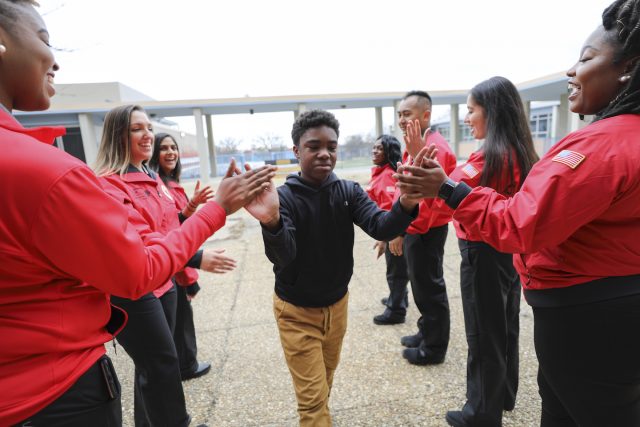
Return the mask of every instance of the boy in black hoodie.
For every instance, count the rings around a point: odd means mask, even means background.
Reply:
[[[275,281],[274,311],[286,360],[293,379],[297,400],[301,426],[331,426],[331,420],[328,408],[328,399],[334,372],[337,367],[347,322],[348,285],[353,269],[354,222],[376,240],[389,240],[402,233],[417,215],[417,201],[403,195],[389,212],[380,210],[357,183],[339,179],[333,172],[337,156],[339,123],[331,113],[315,109],[299,116],[292,128],[293,150],[300,163],[301,172],[296,175],[289,175],[285,183],[275,191],[273,185],[246,208],[262,224],[266,255],[274,265]]]

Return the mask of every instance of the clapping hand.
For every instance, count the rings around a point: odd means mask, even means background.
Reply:
[[[404,136],[404,140],[406,145],[406,149],[410,156],[415,159],[422,148],[423,149],[427,145],[427,141],[431,130],[429,129],[425,130],[424,138],[421,134],[421,128],[419,120],[408,121],[406,128],[406,133]]]
[[[214,196],[213,190],[210,186],[206,186],[200,189],[200,181],[198,180],[195,187],[194,192],[190,200],[190,202],[197,206],[201,204],[205,203]]]

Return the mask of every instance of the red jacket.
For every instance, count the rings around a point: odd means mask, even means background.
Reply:
[[[169,180],[167,185],[173,197],[178,212],[181,212],[187,206],[189,199],[185,192],[184,188],[179,183]],[[175,278],[178,285],[183,286],[188,286],[193,284],[198,280],[199,276],[197,270],[191,267],[187,267],[175,274]]]
[[[140,235],[145,239],[158,233],[158,235],[165,236],[170,231],[180,227],[176,205],[172,195],[159,177],[154,173],[154,179],[132,167],[125,175],[115,174],[99,177],[105,191],[126,206],[138,212],[140,216],[135,216],[138,220],[132,222],[138,230]],[[158,299],[174,286],[170,279],[152,292]]]
[[[479,187],[485,162],[485,157],[482,149],[471,154],[466,163],[457,167],[448,176],[456,182],[464,182],[472,188]],[[510,176],[506,159],[502,171],[502,177],[499,179],[494,179],[486,186],[497,190],[499,184],[509,182],[508,187],[497,192],[507,197],[513,195],[522,185],[521,173],[519,164],[514,155],[513,160],[513,177]],[[434,199],[432,208],[436,209],[443,212],[453,212],[441,199]],[[466,240],[471,240],[460,226],[457,220],[453,221],[457,237]]]
[[[450,212],[439,211],[431,209],[432,204],[435,203],[433,199],[428,200],[424,199],[420,202],[419,209],[419,215],[406,230],[406,234],[424,234],[428,232],[430,228],[442,226],[451,221],[452,216]],[[447,174],[451,173],[455,169],[457,164],[457,160],[455,155],[450,148],[448,142],[437,132],[431,132],[427,140],[427,145],[433,144],[437,147],[438,151],[436,158]],[[406,150],[403,154],[403,164],[410,163],[412,160]],[[397,200],[400,196],[400,192],[397,188],[394,200]]]
[[[104,192],[93,172],[83,163],[51,145],[54,136],[64,133],[62,128],[25,129],[9,114],[0,110],[0,185],[3,203],[0,212],[0,364],[0,425],[12,425],[38,412],[61,395],[105,352],[104,343],[114,338],[105,328],[111,314],[108,293],[135,299],[165,283],[192,255],[213,232],[223,226],[226,218],[224,210],[214,203],[209,203],[187,222],[163,239],[150,239],[143,243],[135,227],[130,224],[127,209]]]
[[[371,180],[366,190],[370,198],[382,209],[387,211],[391,210],[392,205],[394,200],[394,196],[396,189],[395,185],[396,181],[392,177],[395,172],[388,163],[383,166],[376,166],[372,168],[372,173]]]
[[[559,142],[532,168],[519,192],[509,199],[488,188],[477,187],[463,200],[454,213],[454,217],[471,239],[485,241],[500,251],[521,254],[514,258],[514,264],[520,275],[524,288],[532,290],[567,287],[612,276],[628,276],[640,274],[640,115],[622,115],[598,121],[569,135]]]

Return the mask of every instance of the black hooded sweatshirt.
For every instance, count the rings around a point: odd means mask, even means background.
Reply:
[[[309,307],[325,307],[335,303],[346,295],[353,268],[354,223],[376,240],[388,241],[401,234],[417,216],[418,207],[410,214],[405,213],[398,201],[388,212],[378,208],[358,183],[340,179],[332,172],[325,182],[318,187],[311,186],[298,175],[289,175],[284,185],[278,188],[280,207],[280,228],[273,233],[263,227],[262,231],[266,255],[274,265],[275,281],[275,291],[279,298],[298,306]]]

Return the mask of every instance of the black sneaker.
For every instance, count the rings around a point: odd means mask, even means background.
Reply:
[[[405,322],[405,316],[401,316],[396,314],[391,313],[389,310],[384,310],[386,311],[382,314],[374,316],[373,322],[378,325],[387,325],[400,324]]]
[[[417,334],[413,335],[403,336],[400,341],[403,346],[410,348],[415,348],[419,346],[423,338],[422,334],[419,331]]]
[[[427,356],[421,349],[417,348],[408,348],[403,350],[403,357],[408,360],[409,363],[417,365],[427,365],[440,364],[444,362],[444,357]]]

